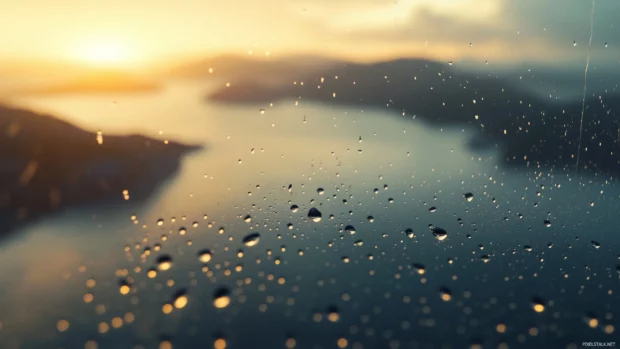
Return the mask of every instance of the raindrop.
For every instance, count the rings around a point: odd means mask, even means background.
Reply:
[[[436,240],[441,241],[445,240],[447,237],[447,233],[444,229],[437,227],[433,227],[432,226],[431,231]]]
[[[374,217],[372,216],[368,216],[367,219],[370,223],[374,222]]]
[[[198,258],[201,263],[208,263],[212,258],[212,254],[210,250],[206,249],[204,249],[198,253]]]
[[[599,249],[601,245],[600,244],[599,242],[592,240],[591,243],[594,248]]]
[[[589,327],[594,328],[598,327],[600,323],[597,316],[593,313],[591,312],[587,312],[584,317],[584,321],[588,324]]]
[[[324,190],[323,188],[319,188],[318,187],[317,192],[319,195],[323,195],[324,194]]]
[[[296,213],[298,210],[300,208],[296,205],[292,205],[290,208],[290,210],[294,213]]]
[[[550,220],[544,220],[544,225],[547,227],[551,227],[551,223]]]
[[[331,322],[336,322],[340,320],[340,313],[338,308],[334,306],[330,306],[327,310],[327,319]]]
[[[349,233],[350,235],[354,235],[356,232],[355,228],[351,225],[348,225],[345,227],[345,231]]]
[[[474,196],[471,192],[469,192],[464,194],[464,198],[469,202],[471,202],[473,200]]]
[[[441,287],[439,291],[440,297],[443,301],[447,302],[451,300],[452,298],[452,293],[448,288],[444,287]]]
[[[540,313],[544,312],[545,308],[545,301],[538,297],[534,297],[532,300],[532,307],[535,312]]]
[[[161,255],[157,260],[157,268],[161,271],[165,271],[169,270],[172,266],[173,262],[172,258],[168,255]]]
[[[416,237],[415,236],[413,229],[409,228],[408,228],[406,229],[405,229],[404,233],[407,237],[412,238]]]
[[[524,248],[525,251],[530,252],[532,251],[532,247],[528,245],[525,245]]]
[[[434,213],[432,212],[436,212],[436,207],[432,206],[434,207],[429,208],[429,212]]]
[[[225,308],[229,305],[231,301],[230,296],[230,292],[228,288],[226,287],[220,287],[214,291],[213,296],[213,306],[219,309]]]
[[[119,281],[119,292],[123,295],[128,295],[131,290],[130,284],[125,280],[124,279]]]
[[[245,246],[251,247],[255,246],[259,243],[260,239],[260,234],[257,232],[255,232],[248,235],[247,235],[243,238],[243,242]]]
[[[417,273],[421,275],[424,274],[425,274],[425,269],[426,271],[425,265],[418,263],[414,263],[412,266]]]
[[[184,308],[187,304],[189,299],[185,290],[180,290],[175,294],[173,304],[175,308],[180,309]]]
[[[250,223],[252,221],[252,217],[250,215],[246,215],[244,218],[244,221],[248,223]]]
[[[312,220],[314,222],[320,222],[322,218],[322,215],[320,211],[319,210],[315,208],[311,208],[308,213],[308,218]]]

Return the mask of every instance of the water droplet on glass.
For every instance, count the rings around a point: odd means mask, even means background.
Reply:
[[[374,222],[374,217],[372,216],[368,216],[367,219],[370,223]]]
[[[250,215],[246,215],[244,218],[244,221],[248,223],[250,223],[252,221],[252,217]]]
[[[534,297],[532,300],[532,307],[535,312],[540,313],[544,312],[545,308],[545,301],[538,297]]]
[[[340,313],[338,308],[334,306],[332,306],[327,309],[327,319],[331,322],[335,322],[339,321],[340,317]]]
[[[448,288],[444,287],[441,287],[439,291],[440,297],[443,301],[447,302],[451,300],[452,298],[452,293]]]
[[[592,240],[591,243],[594,248],[599,249],[601,245],[600,244],[599,242]]]
[[[255,232],[248,235],[247,235],[243,238],[243,242],[245,246],[251,247],[255,246],[259,243],[260,239],[260,234],[257,232]]]
[[[212,258],[212,254],[210,250],[206,249],[201,251],[198,253],[198,258],[201,263],[208,263]]]
[[[405,229],[404,233],[407,237],[411,238],[415,238],[415,235],[413,229],[409,228],[408,228],[406,229]]]
[[[164,271],[169,270],[172,266],[173,262],[172,258],[168,255],[161,255],[157,260],[157,267],[160,271]]]
[[[418,263],[414,263],[412,266],[415,271],[420,275],[425,274],[425,265]]]
[[[184,308],[187,304],[189,300],[185,290],[181,290],[175,294],[173,304],[175,308],[180,309]]]
[[[296,213],[298,210],[300,208],[296,205],[292,205],[290,208],[290,210],[294,213]]]
[[[226,287],[220,287],[214,291],[213,296],[213,303],[214,307],[220,309],[225,308],[229,305],[231,301],[230,296],[230,292],[228,288]]]
[[[544,225],[547,227],[551,227],[551,223],[550,220],[544,220]]]
[[[323,188],[319,188],[318,187],[317,192],[319,195],[323,195],[324,194],[324,190]]]
[[[320,222],[322,218],[322,214],[319,210],[315,208],[311,208],[308,213],[308,218],[310,219],[314,222]]]
[[[432,226],[431,231],[436,240],[441,241],[445,240],[447,237],[447,233],[444,229],[437,227],[433,227]]]
[[[123,295],[128,295],[131,290],[130,284],[125,280],[124,279],[119,281],[119,292]]]
[[[355,228],[351,225],[347,225],[345,228],[345,231],[352,235],[354,235],[356,232]]]
[[[467,193],[465,193],[464,196],[467,201],[470,202],[472,201],[474,197],[473,193],[469,192]]]

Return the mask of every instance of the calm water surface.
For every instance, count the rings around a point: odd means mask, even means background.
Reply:
[[[26,227],[0,245],[0,348],[81,348],[96,345],[100,348],[164,348],[169,342],[176,348],[211,348],[220,337],[232,348],[335,348],[343,344],[353,348],[467,347],[478,342],[492,349],[505,342],[509,347],[563,348],[584,341],[613,341],[619,330],[608,326],[617,323],[618,263],[617,210],[620,191],[614,181],[562,174],[544,168],[515,171],[500,167],[495,151],[472,151],[465,146],[473,134],[467,129],[438,129],[393,112],[285,101],[269,105],[235,106],[210,103],[203,99],[209,85],[192,83],[170,83],[163,93],[132,96],[71,96],[22,99],[15,104],[54,114],[85,129],[111,134],[140,133],[154,137],[204,145],[204,150],[185,157],[179,174],[165,183],[147,204],[128,202],[121,206],[92,206],[73,209]],[[146,274],[163,254],[172,257],[172,267],[150,279]],[[221,310],[213,306],[213,293],[222,286],[230,291],[231,304]],[[165,315],[162,310],[180,290],[186,293],[188,304]],[[243,237],[257,231],[261,238],[255,246],[244,246]],[[438,241],[428,224],[446,229],[447,239]],[[203,248],[212,251],[212,258],[206,265],[197,258]],[[313,206],[323,214],[319,223],[306,216]],[[544,302],[544,312],[536,313],[532,303],[536,296]],[[128,295],[122,295],[120,280],[132,285]],[[62,319],[70,323],[66,332],[56,329]],[[473,201],[465,200],[464,193],[473,193]],[[412,228],[414,239],[402,232]],[[355,234],[345,230],[346,225],[355,227]],[[423,273],[414,264],[424,265]]]

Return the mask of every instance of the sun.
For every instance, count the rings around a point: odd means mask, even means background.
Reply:
[[[76,57],[79,61],[90,64],[100,66],[115,66],[130,64],[135,58],[128,46],[120,42],[108,41],[92,41],[84,44],[77,50]]]

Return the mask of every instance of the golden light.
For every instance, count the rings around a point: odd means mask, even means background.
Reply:
[[[182,295],[180,296],[174,300],[174,305],[177,309],[181,309],[185,307],[187,305],[188,301],[188,297],[186,295]]]
[[[213,304],[215,308],[221,309],[226,307],[230,304],[231,300],[227,295],[223,295],[225,296],[218,297],[214,299]]]
[[[93,40],[82,45],[77,51],[75,56],[79,61],[90,64],[100,66],[115,66],[128,64],[135,60],[135,54],[130,50],[129,46],[119,41],[107,40],[109,41]]]

